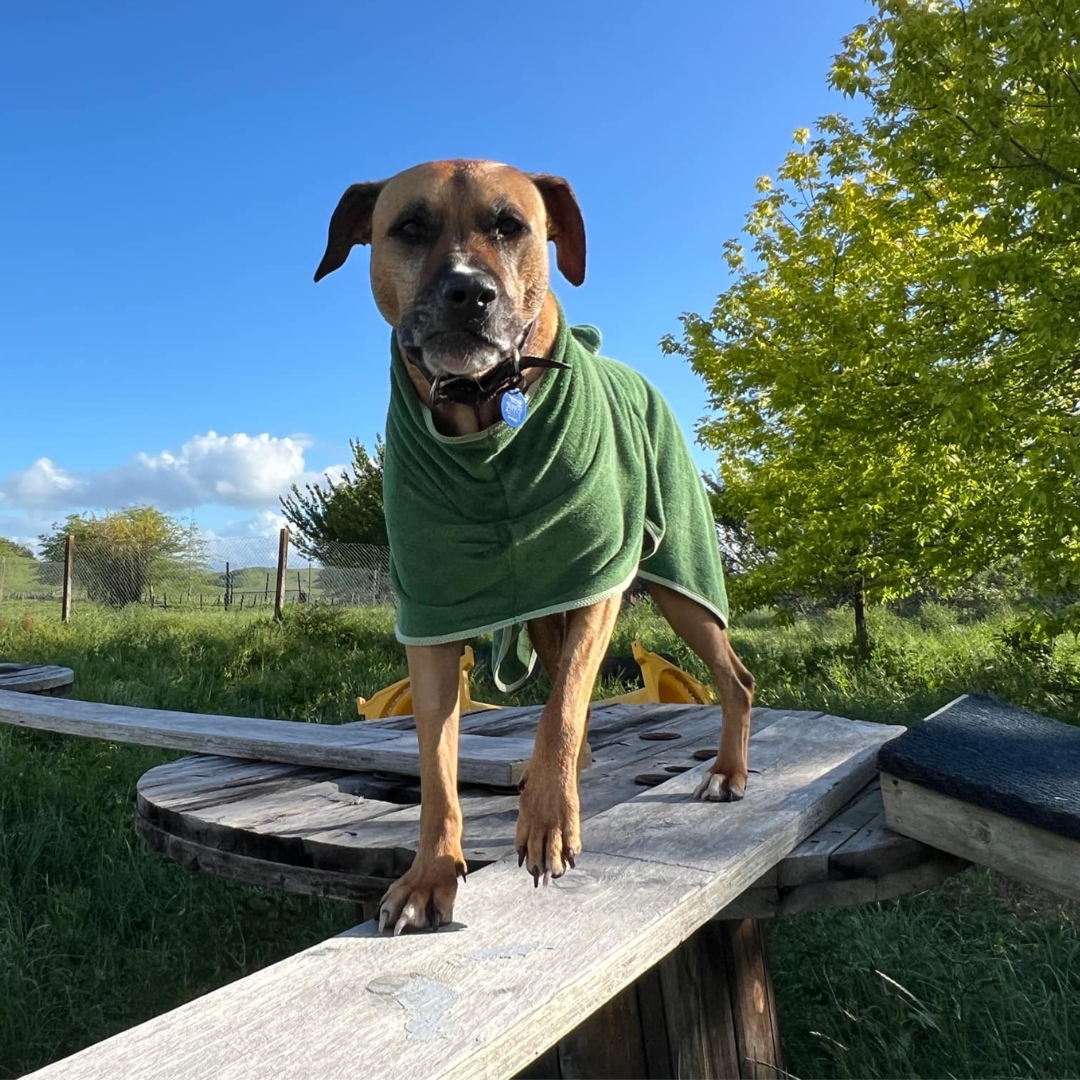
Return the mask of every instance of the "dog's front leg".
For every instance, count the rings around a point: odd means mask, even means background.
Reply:
[[[581,851],[580,814],[577,777],[579,756],[585,736],[589,700],[619,612],[621,596],[617,596],[567,613],[560,660],[554,677],[551,694],[539,720],[534,751],[522,784],[516,838],[519,865],[525,862],[536,883],[561,876]]]
[[[462,818],[457,792],[460,644],[406,647],[420,755],[421,789],[420,841],[411,869],[393,884],[380,903],[380,931],[392,926],[395,936],[407,928],[436,929],[451,921],[459,876],[464,879],[467,869],[461,848]]]

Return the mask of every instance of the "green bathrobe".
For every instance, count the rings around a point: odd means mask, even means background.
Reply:
[[[530,618],[586,606],[624,590],[636,576],[665,584],[695,599],[727,623],[728,607],[715,526],[704,487],[672,410],[654,387],[630,367],[598,355],[601,334],[592,326],[569,327],[561,311],[553,357],[569,365],[569,370],[549,369],[527,390],[528,416],[516,430],[501,421],[477,434],[449,437],[437,433],[429,409],[419,399],[392,340],[390,405],[387,417],[384,492],[393,584],[398,598],[396,636],[404,645],[440,644],[494,631],[494,677],[501,690],[512,690],[526,680],[536,659],[522,624]]]

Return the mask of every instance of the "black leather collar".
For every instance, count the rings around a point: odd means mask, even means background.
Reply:
[[[523,371],[530,368],[549,368],[568,369],[569,365],[560,361],[538,357],[522,357],[516,352],[479,378],[464,376],[436,376],[430,384],[430,403],[434,405],[444,401],[475,406],[493,399],[510,390],[524,391],[526,384]]]

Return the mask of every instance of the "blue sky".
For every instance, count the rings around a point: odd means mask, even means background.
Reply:
[[[271,2],[62,3],[5,5],[0,13],[0,230],[0,535],[30,537],[69,511],[147,501],[187,513],[218,535],[259,533],[276,526],[276,497],[289,483],[348,460],[350,436],[371,444],[383,425],[388,391],[388,331],[369,298],[366,249],[357,249],[344,269],[313,285],[330,214],[343,188],[436,157],[484,157],[568,177],[583,207],[590,251],[586,284],[578,289],[552,277],[571,320],[601,327],[605,353],[638,367],[666,393],[689,434],[706,407],[703,386],[681,359],[663,357],[657,344],[686,310],[707,311],[728,280],[720,245],[739,232],[759,175],[775,171],[796,129],[833,110],[858,115],[859,105],[828,92],[825,75],[842,35],[872,12],[865,0],[570,4]]]

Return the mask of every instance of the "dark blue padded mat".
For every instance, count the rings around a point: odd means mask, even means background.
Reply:
[[[989,695],[969,695],[944,711],[913,726],[906,733],[884,744],[877,757],[880,770],[947,795],[1080,841],[1080,727],[1052,720],[1027,710],[1008,705]]]

